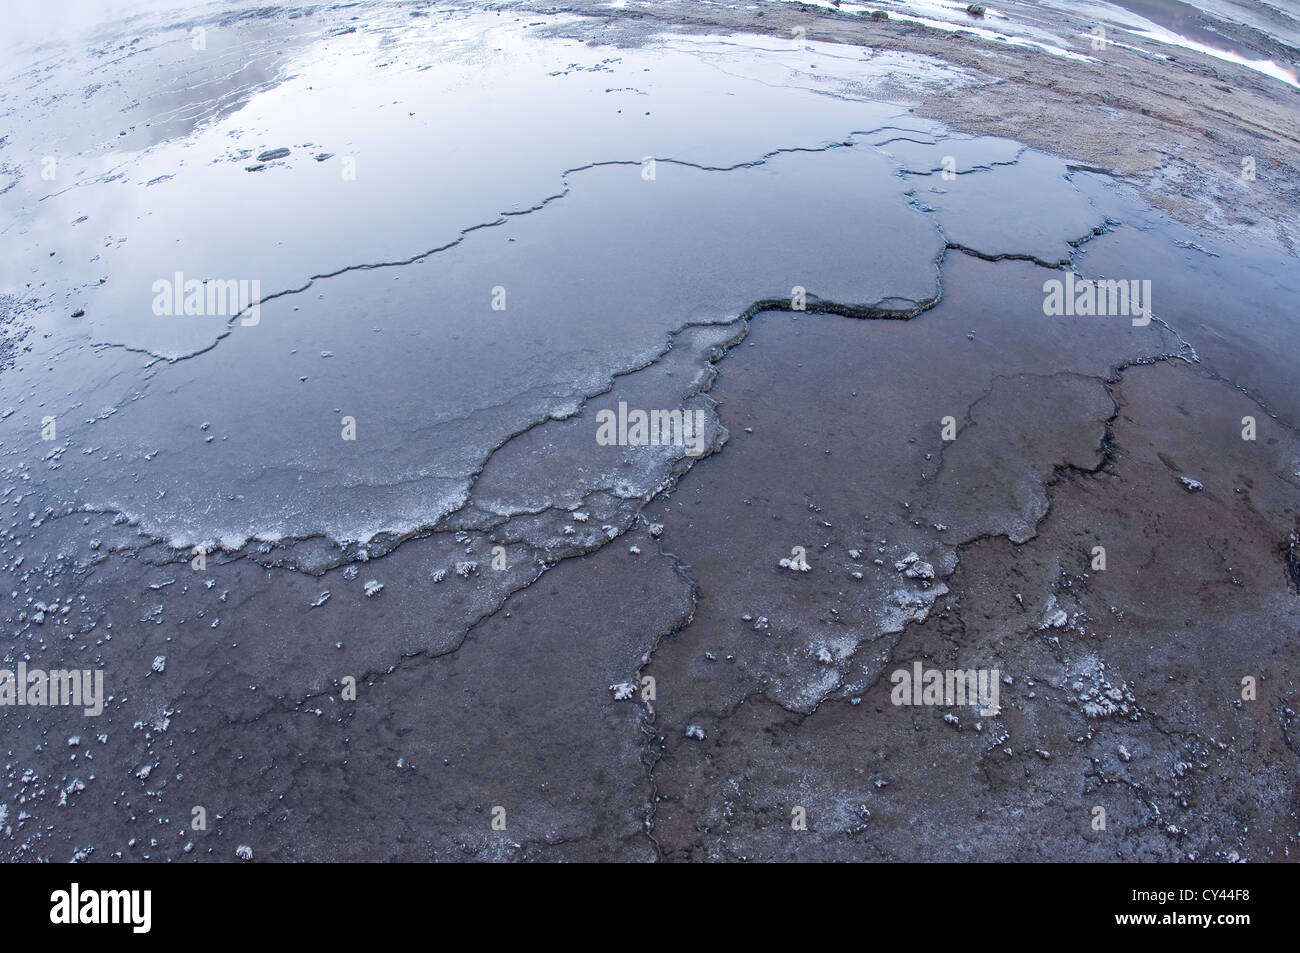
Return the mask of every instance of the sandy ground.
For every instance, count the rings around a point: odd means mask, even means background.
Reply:
[[[587,41],[597,56],[650,49],[669,36],[781,39],[802,24],[809,37],[874,56],[931,56],[946,72],[837,84],[826,92],[898,105],[841,144],[682,168],[684,197],[666,190],[654,198],[685,248],[686,230],[734,225],[735,258],[715,255],[727,296],[691,298],[661,344],[624,367],[594,347],[582,359],[605,376],[566,413],[544,414],[508,434],[475,467],[464,505],[418,529],[330,549],[319,537],[254,542],[213,552],[202,571],[136,516],[59,500],[57,475],[11,450],[7,476],[20,483],[28,466],[42,484],[20,494],[2,544],[9,664],[101,666],[113,681],[105,713],[5,708],[4,856],[12,860],[1292,860],[1299,846],[1296,733],[1300,395],[1295,391],[1297,92],[1243,68],[1181,54],[1173,64],[1111,47],[1093,63],[791,4],[744,11],[702,2],[617,8],[563,4],[564,16],[533,31]],[[620,235],[607,267],[603,219],[623,211],[617,166],[569,177],[569,192],[510,225],[535,262],[557,239],[591,231],[586,260],[629,275],[654,260],[657,233]],[[592,447],[595,412],[623,401],[633,407],[681,406],[708,416],[702,458]],[[1149,276],[1160,290],[1155,321],[1043,316],[1043,281],[1079,277]],[[915,665],[998,671],[997,709],[895,704],[891,674]],[[147,381],[177,406],[207,363],[247,354],[236,331],[199,355],[149,365]],[[825,263],[806,311],[760,288],[782,259]],[[810,182],[851,182],[856,164],[889,187],[832,219]],[[104,348],[118,379],[139,374],[137,352]],[[679,290],[643,294],[646,317],[672,310]],[[593,336],[609,304],[598,281],[587,287]],[[450,270],[479,280],[477,245]],[[951,150],[960,184],[939,178],[938,159]],[[558,11],[548,4],[509,10],[524,21]],[[389,393],[416,392],[415,379],[393,373]],[[673,217],[707,206],[706,226]],[[779,565],[801,546],[806,572]],[[1255,181],[1242,181],[1240,159],[1253,154]],[[960,136],[997,135],[1043,150]]]

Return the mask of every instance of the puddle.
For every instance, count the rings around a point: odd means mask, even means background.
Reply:
[[[38,327],[14,373],[0,377],[0,398],[15,411],[0,421],[8,476],[25,475],[47,506],[123,513],[143,531],[182,547],[321,537],[339,546],[409,536],[467,504],[478,473],[496,448],[544,420],[571,416],[618,375],[655,361],[686,323],[730,323],[757,304],[804,294],[813,305],[924,310],[940,292],[936,264],[945,241],[977,255],[1061,264],[1107,223],[1114,197],[1103,179],[1073,177],[1065,163],[1007,140],[959,135],[890,105],[862,99],[858,85],[903,63],[835,45],[748,38],[689,37],[665,42],[653,51],[534,38],[558,20],[363,8],[343,21],[255,12],[213,26],[203,70],[184,97],[142,105],[163,140],[134,153],[95,151],[91,130],[52,184],[25,178],[3,236],[20,250],[0,271],[5,288],[35,303]],[[231,56],[292,33],[271,82],[225,72]],[[663,474],[653,468],[630,480],[593,479],[631,498],[651,491]],[[176,34],[133,56],[181,66],[176,48],[190,30],[172,25]],[[48,102],[26,107],[38,128],[58,113]],[[945,79],[932,62],[916,62],[917,82]],[[42,440],[45,419],[57,422],[57,441]],[[1024,216],[1025,205],[1053,208],[1052,216]],[[42,147],[17,135],[31,156]]]

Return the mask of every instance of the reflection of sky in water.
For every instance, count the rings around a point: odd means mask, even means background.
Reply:
[[[674,38],[646,50],[537,39],[526,19],[453,11],[412,19],[405,8],[374,6],[349,34],[354,9],[293,20],[281,13],[235,19],[209,31],[207,56],[192,57],[184,22],[99,40],[101,67],[92,79],[81,67],[96,55],[54,56],[38,78],[46,98],[24,95],[32,70],[5,89],[15,154],[38,157],[55,142],[63,171],[55,184],[30,175],[6,197],[0,288],[24,288],[44,304],[31,350],[0,383],[0,462],[15,467],[41,455],[38,422],[45,413],[58,417],[67,450],[39,479],[48,498],[139,514],[147,529],[183,541],[324,533],[347,540],[414,529],[459,505],[484,454],[511,434],[607,384],[611,372],[645,363],[684,320],[727,320],[758,298],[782,297],[796,284],[835,300],[860,302],[933,293],[938,236],[933,218],[903,200],[914,185],[953,239],[979,249],[1050,256],[1097,221],[1059,166],[1031,160],[962,177],[960,187],[897,178],[894,166],[868,147],[781,155],[753,168],[709,172],[664,162],[651,182],[639,174],[646,155],[730,168],[783,147],[821,147],[877,125],[900,126],[914,140],[885,146],[923,173],[943,159],[925,147],[932,125],[895,107],[852,99],[854,84],[889,75],[962,83],[962,73],[917,58],[772,37]],[[258,279],[266,296],[351,268],[263,305],[258,327],[230,326],[224,315],[161,318],[151,312],[156,279]],[[355,415],[364,439],[336,453],[341,415]],[[246,171],[259,153],[282,146],[291,153],[258,171]],[[269,52],[255,76],[240,69],[249,49]],[[130,152],[118,127],[150,128]],[[494,286],[508,289],[507,311],[488,309]],[[149,355],[199,354],[196,358],[146,366]],[[1031,244],[1034,223],[1065,229]],[[1023,210],[1046,207],[1056,214],[1024,221]],[[339,174],[344,158],[356,159],[355,180]],[[963,163],[983,158],[973,146],[960,151]],[[1080,205],[1074,220],[1061,214],[1068,200]],[[987,143],[990,163],[1007,154]]]
[[[32,3],[5,3],[4,30],[0,35],[0,49],[19,50],[25,48],[47,51],[66,45],[92,43],[97,39],[130,36],[129,31],[136,30],[142,34],[163,31],[191,21],[207,21],[214,17],[229,17],[266,6],[258,0],[210,0],[206,2],[178,0],[46,0]],[[325,0],[298,0],[293,5],[302,10],[323,5]]]
[[[285,57],[284,50],[253,48],[246,42],[235,42],[228,33],[217,30],[206,34],[207,52],[223,61],[214,74],[192,85],[159,90],[142,104],[152,117],[147,128],[136,127],[136,133],[145,135],[146,142],[142,143],[134,136],[123,137],[119,151],[134,151],[141,146],[183,137],[203,122],[221,119],[240,109],[260,90],[268,88],[279,78]]]
[[[1108,19],[1122,26],[1133,35],[1161,44],[1178,47],[1244,66],[1293,86],[1300,86],[1294,69],[1268,58],[1261,52],[1205,26],[1202,17],[1209,13],[1181,0],[1110,0],[1105,4],[1090,4],[1087,9],[1096,9],[1099,17]]]
[[[1300,81],[1295,70],[1276,64],[1273,60],[1248,58],[1235,51],[1210,46],[1179,35],[1160,27],[1154,27],[1146,30],[1134,29],[1131,32],[1146,39],[1195,51],[1222,60],[1239,64],[1274,78],[1300,89]]]
[[[199,320],[160,327],[149,310],[152,280],[178,270],[192,277],[259,277],[266,294],[300,286],[309,278],[362,262],[396,261],[455,240],[462,228],[531,207],[562,188],[560,172],[593,161],[679,154],[720,165],[749,160],[772,147],[770,108],[782,107],[781,141],[819,144],[828,134],[821,102],[793,91],[761,97],[734,95],[751,84],[791,81],[786,62],[816,62],[780,43],[755,66],[740,43],[664,60],[634,51],[593,50],[570,40],[537,45],[519,28],[492,18],[402,18],[398,23],[371,22],[365,31],[324,38],[283,64],[288,77],[221,121],[207,122],[189,137],[165,142],[131,156],[92,154],[62,159],[58,183],[27,175],[28,200],[0,230],[23,253],[0,261],[0,286],[45,288],[60,310],[87,309],[79,328],[103,340],[177,356],[209,345],[221,322]],[[890,62],[840,62],[840,72],[851,80],[906,66]],[[244,171],[261,151],[282,146],[292,149],[287,160],[258,172]],[[207,82],[192,86],[193,107],[178,107],[182,115],[210,110],[205,94],[226,88]],[[380,222],[357,234],[337,228],[340,222]],[[355,158],[357,177],[344,181],[340,162]],[[842,48],[817,43],[815,55],[842,55]],[[64,298],[67,287],[94,287]],[[552,78],[574,62],[584,67]]]
[[[47,304],[19,373],[0,377],[0,405],[16,408],[0,425],[0,460],[29,460],[45,412],[67,422],[67,453],[40,479],[50,498],[139,514],[147,529],[183,541],[324,533],[349,540],[424,525],[462,501],[470,476],[492,445],[605,385],[612,370],[640,365],[663,349],[668,331],[685,321],[731,319],[758,297],[782,297],[796,284],[853,302],[933,294],[937,235],[932,222],[907,205],[891,164],[868,147],[778,156],[757,168],[714,173],[661,162],[655,181],[642,180],[639,163],[649,155],[729,168],[785,146],[820,147],[881,123],[928,128],[896,107],[815,94],[908,68],[908,57],[860,57],[839,46],[686,38],[649,51],[534,38],[525,21],[477,13],[410,18],[404,10],[375,8],[354,33],[339,33],[350,11],[311,24],[313,43],[289,51],[275,84],[187,134],[128,154],[108,151],[84,130],[63,131],[82,145],[55,184],[29,177],[4,238],[16,252],[0,262],[0,285],[32,288]],[[224,315],[168,317],[152,314],[153,282],[163,279],[259,280],[266,296],[345,268],[356,269],[263,304],[257,327],[230,326]],[[196,75],[189,92],[149,116],[206,116],[227,87]],[[24,103],[20,113],[76,126],[66,110],[88,108],[76,93],[55,104]],[[455,242],[464,228],[480,223],[459,245],[404,266],[357,268],[405,260]],[[341,416],[355,415],[362,435],[355,446],[338,444]],[[263,36],[268,28],[256,18],[224,28],[237,36]],[[287,157],[250,173],[259,151],[288,147]],[[522,216],[565,188],[564,170],[612,162],[568,176],[570,195]],[[40,135],[20,123],[22,147],[39,155]],[[495,285],[509,289],[506,312],[487,308]],[[147,54],[120,63],[118,73],[146,73]],[[70,66],[50,80],[76,88],[84,79]],[[173,28],[170,49],[191,63],[183,33]],[[148,353],[198,357],[149,366]],[[951,81],[953,74],[930,63],[918,72]],[[356,159],[356,179],[341,176],[342,159]],[[820,238],[830,232],[843,254],[828,254]]]

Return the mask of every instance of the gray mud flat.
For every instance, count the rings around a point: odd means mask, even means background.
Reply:
[[[776,2],[669,13],[595,5],[298,5],[173,16],[151,7],[7,58],[0,105],[11,133],[0,141],[0,598],[5,632],[0,670],[0,856],[13,861],[235,861],[241,844],[259,860],[1288,860],[1298,848],[1296,711],[1300,610],[1300,400],[1296,377],[1296,89],[1259,65],[1295,56],[1293,22],[1252,15],[1202,34],[1175,18],[1153,24],[1194,42],[1235,37],[1251,64],[1182,48],[1172,61],[1136,2],[1049,18],[1016,8],[1003,36],[960,33],[896,6],[892,19]],[[18,693],[19,669],[102,673],[101,712]],[[996,699],[927,701],[896,690],[900,671],[992,672]],[[1177,83],[1224,86],[1252,108],[1219,110],[1203,134],[1186,131]],[[1116,83],[1083,31],[1093,13],[1132,41],[1105,50],[1132,75]],[[1064,132],[1062,84],[1107,95],[1078,109],[1099,125]],[[1102,304],[1052,308],[1054,289],[1088,286]],[[1127,123],[1142,136],[1104,146]]]

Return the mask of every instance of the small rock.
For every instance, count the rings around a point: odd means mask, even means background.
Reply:
[[[929,563],[922,561],[917,561],[908,567],[904,572],[904,576],[908,578],[926,580],[933,580],[935,575],[933,568]]]

